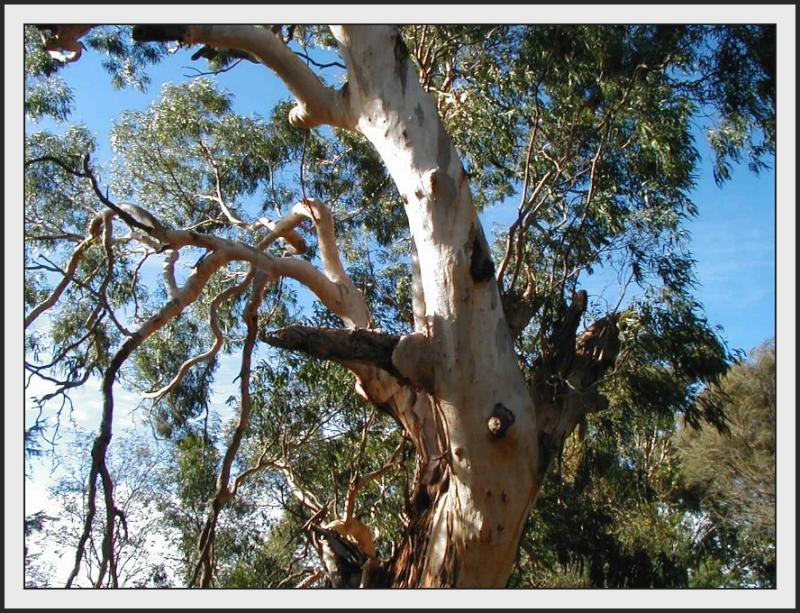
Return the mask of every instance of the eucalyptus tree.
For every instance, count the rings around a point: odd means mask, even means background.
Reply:
[[[123,114],[110,137],[117,159],[108,170],[93,163],[94,138],[79,126],[58,135],[34,132],[26,142],[26,328],[47,311],[51,327],[27,335],[28,371],[54,382],[53,400],[95,375],[102,378],[102,419],[92,453],[84,529],[77,545],[75,576],[93,528],[101,488],[105,521],[97,586],[119,584],[113,545],[120,515],[106,458],[113,434],[115,381],[124,374],[152,403],[157,432],[176,440],[193,440],[208,414],[220,351],[240,354],[236,416],[215,463],[216,479],[197,538],[189,584],[219,585],[218,522],[248,487],[283,493],[291,530],[307,534],[306,547],[291,554],[306,565],[286,573],[300,584],[341,587],[502,586],[508,582],[532,505],[568,436],[592,414],[611,410],[670,419],[678,412],[690,423],[725,423],[718,403],[696,401],[700,387],[725,373],[730,354],[693,297],[693,266],[683,222],[697,212],[689,196],[699,162],[692,131],[704,112],[717,114],[708,128],[719,181],[727,179],[731,163],[746,159],[756,172],[768,163],[774,146],[774,29],[769,27],[631,26],[249,26],[217,25],[47,26],[29,32],[28,112],[66,117],[71,93],[55,76],[89,48],[104,50],[116,84],[143,84],[143,67],[168,55],[170,45],[192,48],[218,72],[251,61],[277,73],[295,100],[263,118],[236,116],[229,96],[206,79],[166,86],[148,111]],[[509,226],[494,245],[486,238],[478,213],[493,204],[511,209]],[[162,284],[147,284],[140,273],[147,258],[163,262]],[[613,297],[590,289],[601,274],[619,283]],[[318,301],[313,315],[299,309],[306,290]],[[312,58],[314,47],[340,54],[333,63]],[[175,262],[193,260],[189,276],[182,280]],[[254,365],[254,351],[267,345],[267,359]],[[299,182],[286,179],[299,166]]]

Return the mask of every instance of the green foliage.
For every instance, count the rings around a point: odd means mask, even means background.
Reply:
[[[702,519],[709,523],[703,526],[703,544],[722,560],[722,577],[737,577],[741,585],[771,587],[775,586],[775,515],[776,479],[775,467],[776,368],[774,343],[766,343],[753,353],[750,360],[738,362],[721,381],[702,395],[724,406],[728,427],[724,433],[710,428],[683,428],[676,439],[685,473],[686,484],[697,498]],[[698,582],[706,580],[701,575]]]
[[[726,414],[726,430],[705,425],[698,430],[673,419],[668,412],[633,412],[625,395],[612,393],[610,407],[601,413],[591,413],[566,444],[559,462],[539,495],[522,542],[520,558],[510,587],[774,587],[775,559],[775,347],[769,343],[754,352],[749,362],[739,362],[721,381],[702,392],[701,399],[712,395]]]
[[[201,328],[200,319],[188,316],[173,320],[159,332],[152,336],[132,358],[137,380],[144,387],[158,389],[168,384],[188,357],[202,353],[212,344],[213,340],[207,330]],[[179,385],[162,400],[156,404],[153,419],[155,429],[160,435],[170,437],[176,432],[193,426],[192,421],[199,417],[207,410],[216,361],[210,361],[189,372]]]
[[[290,548],[286,546],[291,543],[298,528],[297,522],[288,517],[278,521],[269,531],[265,541],[259,538],[254,539],[238,550],[233,558],[231,566],[222,570],[219,579],[219,586],[226,589],[261,589],[275,587],[294,570]]]
[[[68,63],[52,56],[45,49],[43,35],[36,26],[28,25],[25,29],[25,116],[34,121],[48,117],[60,122],[66,121],[71,113],[74,97],[71,89],[59,73],[67,67]],[[105,55],[102,66],[111,75],[113,88],[120,89],[131,86],[143,92],[150,81],[145,71],[146,67],[158,62],[165,57],[167,50],[164,44],[133,42],[130,37],[130,26],[101,26],[92,29],[82,40],[83,46]]]
[[[25,169],[25,234],[36,237],[55,236],[49,240],[40,240],[45,246],[64,245],[64,240],[57,243],[55,239],[74,234],[82,237],[86,233],[93,211],[97,210],[96,200],[87,181],[67,172],[61,167],[51,162],[29,163]],[[25,160],[32,160],[47,157],[60,159],[69,168],[81,171],[84,157],[94,153],[96,146],[95,139],[85,126],[76,125],[68,127],[63,134],[58,135],[45,131],[34,132],[26,136],[25,147]]]
[[[735,25],[737,26],[711,28],[710,43],[713,53],[698,58],[697,71],[701,76],[691,86],[701,100],[714,107],[719,113],[718,125],[709,127],[708,135],[716,156],[714,175],[719,184],[731,177],[731,164],[746,160],[751,170],[757,172],[767,167],[767,160],[774,151],[776,135],[775,119],[776,73],[776,26]]]
[[[691,536],[683,521],[684,515],[675,487],[679,466],[671,441],[672,425],[669,418],[650,413],[631,415],[624,406],[613,403],[607,411],[587,416],[587,421],[568,442],[556,470],[548,479],[530,516],[528,529],[523,539],[522,556],[512,582],[520,587],[687,587],[692,560]]]
[[[44,117],[50,117],[58,121],[65,121],[69,116],[73,99],[73,93],[64,80],[58,73],[66,64],[51,57],[45,50],[41,35],[35,26],[25,26],[24,34],[25,90],[24,108],[26,117],[36,121]]]
[[[734,357],[728,353],[716,333],[701,314],[701,305],[664,291],[657,302],[641,302],[621,317],[619,325],[624,356],[602,387],[606,395],[630,413],[653,413],[669,417],[680,413],[689,423],[699,424],[701,419],[719,428],[725,426],[725,415],[720,404],[707,397],[698,398],[698,392],[706,385],[715,383],[727,370],[729,361]]]
[[[229,94],[217,92],[207,79],[197,79],[187,86],[164,84],[160,98],[144,113],[125,113],[112,131],[111,140],[115,152],[124,163],[115,169],[114,180],[117,190],[125,197],[134,198],[164,222],[180,227],[195,224],[207,217],[216,218],[221,206],[215,200],[218,175],[220,192],[232,211],[237,214],[236,197],[244,193],[253,193],[258,178],[268,176],[271,144],[264,136],[267,128],[260,120],[236,117],[230,113],[232,100]]]
[[[105,58],[102,63],[103,68],[112,76],[112,84],[115,89],[122,89],[130,86],[143,92],[151,81],[145,70],[148,66],[159,62],[167,55],[167,45],[156,43],[142,43],[131,41],[131,26],[120,26],[116,25],[95,28],[85,37],[85,45],[92,50],[104,54]]]

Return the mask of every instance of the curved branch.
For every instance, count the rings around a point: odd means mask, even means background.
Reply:
[[[254,270],[252,269],[241,283],[226,290],[215,297],[210,306],[209,324],[216,340],[209,350],[184,362],[173,379],[165,386],[158,390],[143,394],[147,398],[158,398],[162,397],[174,389],[180,382],[191,367],[200,362],[208,360],[215,356],[221,348],[223,343],[223,338],[218,321],[218,310],[222,303],[231,298],[239,296],[250,283],[254,275]],[[258,244],[258,249],[262,251],[270,244],[279,238],[284,238],[298,250],[306,251],[305,241],[293,229],[304,219],[303,215],[291,214],[276,223],[266,220],[259,220],[265,225],[269,224],[273,231]],[[165,278],[168,288],[174,287],[174,275],[172,268],[178,252],[170,249],[165,268]],[[171,265],[167,276],[167,263]]]
[[[314,495],[310,492],[304,490],[298,485],[296,476],[290,465],[285,462],[277,462],[273,465],[282,472],[285,478],[293,496],[305,507],[313,513],[318,519],[324,517],[324,511],[327,510],[327,505],[320,504]]]
[[[328,279],[335,284],[339,290],[342,302],[347,314],[343,317],[349,327],[364,328],[370,327],[370,316],[368,308],[361,294],[345,271],[340,258],[336,241],[333,219],[330,209],[318,199],[306,198],[296,204],[293,208],[293,213],[304,216],[312,220],[317,233],[320,255],[325,273]]]
[[[242,353],[242,361],[240,373],[240,415],[231,440],[225,453],[217,482],[217,489],[212,502],[212,507],[198,543],[199,556],[192,581],[193,585],[199,569],[202,565],[201,587],[206,588],[210,586],[213,575],[213,567],[211,557],[212,545],[215,539],[215,530],[220,511],[233,495],[229,485],[231,468],[250,420],[251,405],[250,386],[252,352],[257,338],[258,324],[258,309],[262,301],[269,279],[264,273],[256,273],[254,277],[251,297],[245,309],[244,317],[247,328],[247,332]]]
[[[202,138],[198,138],[198,142],[202,150],[207,161],[212,167],[215,180],[215,186],[216,196],[209,197],[218,203],[224,215],[231,224],[235,226],[246,226],[245,222],[239,219],[234,215],[226,204],[222,191],[221,177],[218,165],[214,158],[212,153],[208,146],[202,140]]]
[[[178,290],[177,283],[175,277],[175,265],[180,253],[174,249],[168,249],[166,255],[163,267],[163,278],[169,299],[173,299],[177,296]]]
[[[243,483],[253,475],[267,467],[275,464],[276,460],[271,460],[267,458],[267,456],[272,447],[271,445],[266,447],[260,455],[255,465],[251,466],[238,475],[230,489],[231,496],[235,496]]]
[[[209,324],[216,341],[209,350],[191,358],[182,363],[176,375],[167,385],[156,391],[143,393],[143,398],[161,398],[173,390],[183,379],[191,367],[200,362],[209,360],[215,356],[222,347],[224,339],[218,321],[218,310],[222,303],[241,294],[250,282],[252,275],[248,275],[242,282],[222,292],[215,297],[210,306]]]
[[[225,49],[235,49],[246,52],[271,69],[282,79],[295,97],[298,105],[290,112],[289,121],[293,126],[309,128],[324,124],[351,129],[354,124],[342,92],[325,86],[303,61],[272,31],[264,27],[252,25],[191,25],[185,26],[148,24],[135,26],[133,30],[133,39],[141,42],[178,40],[187,45],[202,44]]]
[[[115,259],[113,251],[113,219],[114,215],[109,210],[103,216],[103,236],[102,234],[103,245],[106,255],[106,273],[96,294],[100,301],[88,318],[87,325],[91,326],[103,306],[108,313],[112,322],[113,322],[121,333],[128,337],[131,336],[131,332],[119,322],[109,301],[107,293],[108,286],[113,276]]]
[[[304,218],[291,213],[277,222],[276,223],[265,217],[259,218],[258,223],[262,226],[270,230],[270,233],[258,243],[258,248],[262,251],[279,237],[283,238],[289,245],[289,251],[291,255],[299,255],[304,254],[307,250],[307,246],[305,240],[294,229]]]

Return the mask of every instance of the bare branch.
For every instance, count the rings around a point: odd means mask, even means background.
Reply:
[[[397,377],[402,377],[392,362],[391,355],[400,339],[399,336],[362,329],[351,330],[327,328],[316,328],[297,325],[293,325],[269,332],[263,333],[261,340],[273,346],[296,351],[302,351],[321,359],[328,359],[340,362],[359,362],[376,365]]]
[[[173,300],[178,295],[178,289],[175,277],[175,264],[179,256],[179,252],[174,249],[167,249],[163,269],[163,277],[168,297]]]
[[[251,405],[250,384],[252,351],[255,345],[258,330],[257,317],[258,308],[261,304],[269,278],[261,272],[254,275],[251,298],[245,309],[244,318],[247,328],[247,333],[242,353],[242,363],[239,377],[240,381],[240,410],[239,419],[223,459],[217,482],[217,488],[207,520],[198,544],[199,558],[196,566],[192,583],[196,580],[198,570],[202,565],[201,587],[209,587],[212,581],[213,569],[211,554],[215,536],[215,530],[220,511],[231,498],[233,493],[229,486],[231,468],[250,420]]]
[[[331,62],[327,63],[321,63],[316,61],[307,54],[303,52],[297,51],[293,52],[307,62],[316,67],[321,69],[333,67],[338,67],[342,69],[346,69],[346,66],[340,62],[336,61]]]
[[[233,214],[226,204],[222,191],[221,178],[218,165],[213,156],[211,151],[202,139],[198,138],[199,144],[204,153],[204,156],[212,167],[215,179],[215,184],[216,196],[211,198],[217,201],[224,215],[230,223],[236,226],[245,226],[246,224],[235,216]]]
[[[303,490],[298,484],[297,478],[290,464],[285,461],[277,462],[273,465],[282,471],[293,496],[305,507],[315,514],[322,516],[322,512],[326,509],[326,505],[322,505],[311,492]]]
[[[53,163],[59,166],[66,172],[75,176],[89,179],[95,194],[102,203],[114,212],[129,225],[149,233],[154,229],[140,222],[129,213],[118,206],[106,197],[100,188],[96,178],[89,167],[90,156],[87,152],[83,158],[83,172],[71,167],[62,160],[52,156],[43,156],[31,159],[25,161],[25,167],[33,164],[47,162]]]
[[[325,575],[325,571],[318,569],[313,572],[313,574],[306,578],[295,586],[299,589],[303,588],[307,588],[313,585],[317,581]]]
[[[267,236],[258,243],[258,249],[263,251],[271,244],[280,237],[284,238],[291,246],[294,250],[296,255],[306,253],[307,247],[305,240],[293,229],[304,220],[305,216],[291,212],[276,223],[266,218],[260,218],[259,223],[272,231]]]
[[[244,58],[240,58],[228,66],[224,68],[218,70],[212,71],[201,71],[194,67],[183,67],[187,69],[194,71],[193,75],[184,75],[189,78],[194,78],[211,75],[216,75],[224,73],[229,71],[233,69],[241,63]]]
[[[248,479],[255,474],[268,467],[275,464],[276,460],[268,459],[268,454],[274,445],[267,445],[260,455],[255,465],[248,468],[237,476],[230,490],[232,496],[235,496],[240,486]]]
[[[332,214],[329,208],[319,200],[307,198],[293,206],[293,212],[305,216],[313,221],[318,237],[319,249],[324,271],[327,277],[340,288],[344,300],[346,300],[349,313],[345,319],[350,321],[349,327],[369,327],[370,316],[367,306],[363,298],[345,271],[340,259],[337,246]]]

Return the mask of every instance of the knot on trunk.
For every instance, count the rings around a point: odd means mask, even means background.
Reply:
[[[513,424],[515,420],[514,414],[506,407],[501,403],[496,403],[487,423],[487,427],[490,434],[493,438],[499,439],[504,437],[507,431]]]

